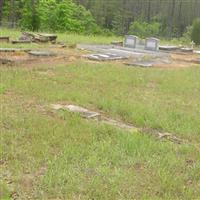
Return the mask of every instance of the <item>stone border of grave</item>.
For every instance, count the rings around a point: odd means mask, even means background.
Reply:
[[[106,117],[99,113],[94,111],[91,111],[87,109],[80,106],[72,105],[53,104],[52,103],[51,108],[57,111],[61,110],[65,110],[70,112],[80,114],[80,116],[87,119],[94,120],[101,123],[106,124],[117,127],[117,128],[124,129],[128,131],[141,133],[142,134],[146,134],[151,135],[159,139],[166,139],[172,142],[177,144],[181,144],[186,143],[184,144],[189,144],[189,142],[182,139],[176,137],[175,134],[165,132],[161,132],[155,129],[141,128],[136,127],[130,124],[127,124],[110,118]],[[195,146],[199,150],[200,150],[199,147]]]
[[[28,54],[32,56],[36,56],[41,57],[39,56],[43,57],[56,56],[56,53],[48,51],[28,51]]]

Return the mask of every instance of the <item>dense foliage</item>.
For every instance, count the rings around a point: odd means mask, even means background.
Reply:
[[[194,21],[192,29],[191,37],[192,39],[195,43],[195,44],[200,45],[200,19],[198,19]]]
[[[141,37],[148,37],[152,36],[155,37],[159,35],[160,31],[160,25],[161,27],[160,23],[154,22],[153,23],[141,22],[136,21],[134,22],[130,25],[129,34],[133,34]]]
[[[153,29],[156,28],[156,25],[152,27],[152,23],[156,22],[161,24],[159,32],[159,35],[165,37],[180,37],[186,31],[186,27],[192,24],[194,19],[200,17],[200,0],[73,0],[84,6],[91,11],[97,22],[101,27],[106,28],[113,31],[117,34],[125,34],[129,32],[129,31],[133,32],[133,27],[137,25],[137,29],[139,24],[134,24],[137,20],[142,26],[142,22],[151,23],[150,27],[147,28]],[[138,33],[138,30],[135,32]],[[144,34],[146,35],[146,33],[141,33]],[[146,32],[146,30],[143,31]]]
[[[100,28],[96,24],[94,19],[90,12],[86,10],[83,6],[75,4],[72,0],[64,0],[60,1],[54,0],[41,0],[37,1],[31,0],[18,0],[12,5],[9,1],[5,1],[4,6],[3,14],[9,19],[10,17],[13,18],[13,21],[18,23],[19,26],[23,29],[34,30],[32,31],[39,30],[64,31],[68,31],[80,33],[96,33],[100,32]],[[11,13],[9,11],[10,9],[13,13],[12,6],[17,8],[12,15],[15,15],[11,17]]]
[[[141,37],[155,36],[175,38],[174,37],[183,37],[188,39],[189,33],[188,29],[196,18],[200,17],[200,0],[121,0],[0,0],[0,24],[7,23],[11,27],[19,26],[23,29],[34,30],[44,30],[65,32],[66,31],[88,34],[94,34],[101,33],[123,35],[127,33],[137,35]],[[197,41],[199,24],[197,22],[194,29],[193,40]]]

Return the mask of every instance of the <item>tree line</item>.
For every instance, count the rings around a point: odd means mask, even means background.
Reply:
[[[0,0],[0,23],[9,22],[11,27],[16,24],[24,29],[37,30],[70,31],[82,33],[102,33],[123,35],[128,33],[132,34],[132,33],[140,35],[145,37],[150,35],[154,36],[173,37],[179,37],[183,35],[183,33],[187,31],[187,27],[191,25],[196,18],[200,17],[200,0]]]
[[[179,37],[186,31],[186,27],[192,24],[194,19],[200,17],[200,0],[74,0],[79,4],[83,5],[87,9],[89,9],[95,18],[97,22],[100,26],[108,29],[113,31],[117,34],[125,34],[129,32],[131,26],[134,22],[151,23],[160,23],[160,34],[166,37]]]

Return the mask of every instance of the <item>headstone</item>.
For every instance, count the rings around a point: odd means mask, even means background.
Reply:
[[[146,38],[145,44],[145,48],[146,50],[157,51],[159,50],[159,39],[155,38]]]
[[[124,47],[132,48],[136,48],[136,44],[138,39],[138,37],[133,35],[126,35],[125,38],[124,43]]]

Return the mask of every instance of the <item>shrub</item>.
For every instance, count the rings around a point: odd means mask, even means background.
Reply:
[[[195,44],[200,45],[200,18],[198,19],[196,19],[193,24],[192,29],[192,31],[191,38],[193,42],[194,40]]]
[[[133,34],[143,38],[148,37],[158,36],[160,31],[160,23],[156,22],[148,23],[144,22],[140,22],[137,21],[133,22],[130,26],[129,30],[129,34]]]
[[[23,9],[22,15],[21,26],[22,29],[37,30],[47,30],[65,32],[67,31],[72,32],[90,34],[96,34],[100,32],[100,28],[97,25],[91,13],[82,6],[77,5],[71,0],[63,0],[58,2],[57,0],[47,0],[39,1],[35,7],[34,12],[31,6],[31,1],[27,0]]]

